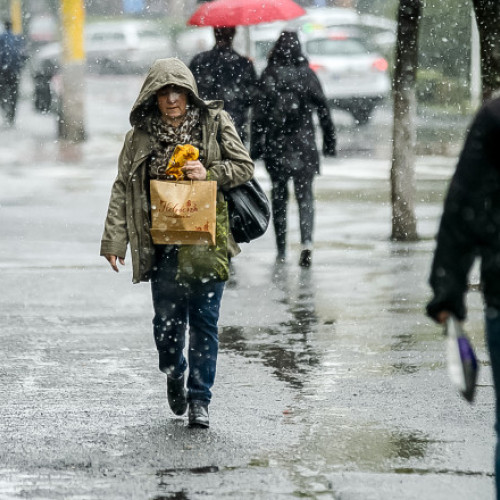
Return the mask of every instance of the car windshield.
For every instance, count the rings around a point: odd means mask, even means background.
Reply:
[[[306,50],[309,55],[334,56],[341,56],[366,54],[367,50],[360,41],[353,39],[320,38],[322,39],[309,40],[306,44]]]
[[[118,32],[101,32],[99,33],[90,34],[89,39],[94,42],[119,41],[124,41],[126,36],[122,33]]]
[[[161,38],[162,36],[162,34],[158,32],[151,30],[139,30],[138,33],[139,38]]]

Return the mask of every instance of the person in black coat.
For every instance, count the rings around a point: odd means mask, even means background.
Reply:
[[[254,95],[257,82],[257,78],[253,63],[247,58],[237,53],[232,47],[233,39],[237,30],[233,27],[214,28],[215,45],[212,49],[196,55],[189,64],[189,68],[193,74],[196,80],[200,97],[205,100],[224,100],[224,108],[232,117],[242,141],[246,141],[246,128],[249,111]]]
[[[478,112],[470,128],[445,200],[430,277],[433,296],[427,306],[427,314],[439,323],[444,323],[451,313],[463,321],[467,314],[465,299],[468,287],[468,276],[476,257],[481,260],[481,287],[485,304],[485,320],[487,344],[490,355],[496,399],[496,419],[497,441],[495,468],[496,472],[497,499],[500,499],[500,442],[498,437],[500,428],[500,233],[500,110],[500,97],[486,102]]]
[[[27,57],[24,40],[21,36],[15,35],[12,31],[12,22],[7,20],[4,24],[5,31],[0,36],[0,95],[2,96],[0,104],[5,116],[5,121],[8,126],[12,126],[15,121],[21,73],[26,61]]]
[[[277,262],[283,262],[286,256],[288,181],[292,178],[299,211],[301,242],[302,246],[299,264],[303,267],[310,267],[312,260],[313,233],[314,221],[314,205],[313,184],[314,178],[320,171],[319,155],[316,144],[315,127],[312,110],[316,109],[323,134],[323,155],[336,156],[336,140],[335,129],[326,98],[316,75],[310,68],[307,60],[303,54],[297,32],[284,31],[278,39],[269,56],[268,63],[259,80],[259,95],[254,106],[251,133],[251,155],[254,160],[262,157],[272,182],[272,208],[277,250]]]

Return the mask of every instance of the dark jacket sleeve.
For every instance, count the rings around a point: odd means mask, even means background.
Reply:
[[[432,265],[430,277],[430,283],[434,296],[427,306],[427,314],[435,320],[441,311],[448,311],[454,313],[458,319],[463,320],[466,316],[465,296],[468,285],[468,276],[476,254],[476,239],[468,220],[473,209],[465,194],[461,188],[452,182],[446,200],[437,237],[437,243]]]
[[[263,156],[265,149],[265,139],[268,121],[266,118],[268,116],[267,109],[267,102],[265,83],[266,73],[265,70],[260,79],[256,84],[256,91],[253,104],[251,124],[250,143],[250,155],[253,160],[257,160]]]
[[[309,83],[310,100],[317,109],[318,117],[323,134],[323,154],[326,156],[336,156],[336,133],[330,109],[327,100],[317,76],[313,71],[309,69]]]
[[[246,101],[247,106],[250,107],[254,102],[257,97],[257,87],[258,81],[254,65],[250,60],[247,60],[243,89],[245,93]]]

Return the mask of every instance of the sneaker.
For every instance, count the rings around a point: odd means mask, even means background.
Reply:
[[[188,423],[190,427],[209,428],[209,423],[208,404],[202,402],[196,401],[192,401],[189,406],[188,419]]]
[[[186,411],[187,407],[187,396],[186,391],[184,385],[184,375],[180,375],[182,376],[176,379],[169,376],[167,376],[167,397],[169,405],[172,411],[175,415],[179,416],[183,415]]]
[[[300,255],[299,262],[299,266],[306,268],[310,267],[312,262],[312,251],[307,249],[303,249]]]

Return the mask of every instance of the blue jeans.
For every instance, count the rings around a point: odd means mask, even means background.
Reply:
[[[157,247],[157,263],[152,273],[151,281],[153,304],[155,313],[153,321],[155,343],[159,353],[159,369],[174,378],[180,377],[189,365],[189,373],[187,381],[188,401],[197,401],[209,403],[211,399],[211,389],[215,380],[218,349],[218,325],[219,311],[225,283],[213,281],[190,284],[177,282],[175,278],[177,270],[177,248],[168,247]],[[185,338],[189,323],[188,361],[184,356]]]
[[[486,335],[491,362],[496,404],[496,421],[495,426],[497,437],[495,457],[496,490],[497,500],[500,500],[500,411],[500,325],[500,310],[493,308],[487,308],[485,313]]]

